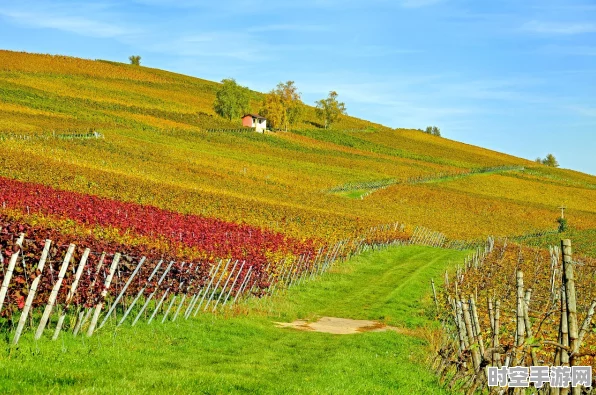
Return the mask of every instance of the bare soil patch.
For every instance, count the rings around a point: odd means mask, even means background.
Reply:
[[[361,333],[366,332],[372,332],[395,331],[399,333],[405,333],[408,331],[403,329],[389,326],[376,321],[366,320],[357,320],[332,317],[321,317],[318,321],[310,322],[303,320],[299,320],[289,323],[285,323],[275,322],[276,326],[282,328],[291,328],[299,330],[319,332],[344,335]]]

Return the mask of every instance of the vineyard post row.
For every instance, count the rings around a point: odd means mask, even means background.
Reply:
[[[457,267],[455,278],[450,284],[448,273],[445,272],[444,301],[437,299],[433,279],[431,283],[438,316],[442,318],[442,325],[446,335],[443,344],[433,362],[433,368],[437,371],[442,383],[452,390],[464,391],[469,394],[487,391],[494,394],[495,388],[488,387],[488,367],[501,368],[505,367],[558,366],[568,367],[581,366],[580,359],[587,356],[594,357],[595,353],[588,347],[582,350],[582,345],[591,327],[596,308],[596,298],[581,310],[585,312],[583,322],[579,325],[575,274],[574,267],[578,264],[572,260],[571,240],[561,240],[561,248],[550,247],[550,269],[547,299],[550,303],[545,312],[532,323],[529,306],[533,295],[533,289],[524,287],[524,272],[517,267],[515,271],[515,301],[511,309],[502,309],[502,301],[494,289],[487,290],[487,312],[489,329],[481,327],[478,306],[478,288],[466,295],[457,287],[463,284],[467,274],[474,270],[485,270],[483,266],[490,255],[502,262],[507,245],[506,239],[502,247],[495,251],[493,238],[489,238],[484,250],[480,249],[464,261],[463,267]],[[553,388],[547,380],[542,387],[535,390],[542,394],[561,395],[566,394],[581,395],[583,389],[592,393],[592,389],[579,386],[558,388]],[[557,339],[547,340],[539,334],[546,320],[559,311]],[[506,386],[496,391],[502,393],[524,394],[523,389]],[[512,323],[514,329],[512,339],[503,338],[504,331],[502,325]],[[561,303],[559,309],[548,308],[556,306],[557,301]],[[554,351],[543,350],[544,345]],[[539,357],[538,350],[545,351]],[[440,312],[440,305],[446,308]],[[486,341],[482,334],[488,334]],[[512,312],[510,318],[505,315]]]
[[[151,261],[143,257],[139,258],[129,257],[125,253],[95,254],[87,247],[76,263],[74,258],[75,244],[70,244],[65,252],[60,250],[60,246],[53,246],[51,240],[46,240],[41,255],[32,258],[25,247],[25,234],[14,235],[15,242],[8,266],[1,263],[4,277],[0,291],[0,317],[7,319],[4,328],[9,331],[15,329],[11,342],[16,345],[26,329],[34,330],[34,320],[39,322],[34,334],[35,339],[41,338],[52,323],[53,316],[56,321],[51,339],[56,340],[62,332],[71,332],[75,336],[82,331],[89,337],[110,322],[119,327],[131,318],[133,326],[143,319],[149,324],[160,314],[162,323],[168,320],[175,321],[181,316],[187,319],[201,312],[230,309],[239,301],[249,297],[272,296],[323,274],[338,262],[370,250],[376,250],[399,245],[418,244],[439,246],[444,239],[443,235],[422,228],[409,240],[386,236],[406,230],[403,224],[397,223],[370,228],[364,237],[340,241],[332,245],[321,247],[314,254],[304,253],[289,261],[270,262],[265,269],[245,261],[221,259],[208,266],[199,262]],[[17,301],[18,295],[27,297],[22,307]],[[92,264],[90,256],[99,257],[99,262]],[[16,267],[21,276],[13,276]],[[18,324],[14,327],[19,310]],[[39,287],[42,280],[46,286]]]
[[[56,133],[56,131],[52,131],[51,133],[47,132],[28,134],[4,133],[0,133],[0,141],[13,140],[38,140],[61,139],[71,140],[76,139],[99,139],[104,138],[104,135],[96,131],[91,131],[84,133],[80,132],[70,133]]]

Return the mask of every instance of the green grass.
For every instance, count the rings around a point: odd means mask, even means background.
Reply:
[[[337,267],[317,281],[302,284],[283,295],[250,303],[232,315],[203,315],[196,319],[166,324],[140,324],[134,328],[124,327],[117,330],[105,331],[90,339],[65,335],[55,343],[46,339],[36,343],[27,335],[17,349],[5,345],[0,358],[0,393],[207,393],[211,394],[244,393],[290,394],[443,393],[434,376],[424,365],[428,347],[423,337],[384,332],[353,335],[335,335],[275,328],[272,321],[290,321],[296,318],[314,319],[319,316],[380,320],[392,325],[411,327],[414,333],[432,325],[427,310],[430,305],[429,282],[431,277],[439,278],[451,260],[458,263],[467,252],[434,249],[426,247],[401,247],[378,252],[368,252]]]
[[[336,195],[352,199],[361,199],[364,194],[371,191],[371,189],[357,189],[353,190],[350,190],[338,192],[334,192]]]

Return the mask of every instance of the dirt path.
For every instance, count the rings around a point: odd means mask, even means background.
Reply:
[[[376,321],[366,320],[359,320],[331,317],[322,317],[317,321],[313,322],[309,322],[305,320],[299,320],[289,323],[276,322],[275,325],[280,328],[290,328],[298,330],[319,332],[343,335],[363,333],[366,332],[376,332],[393,331],[404,334],[413,335],[413,332],[403,328],[392,327]]]

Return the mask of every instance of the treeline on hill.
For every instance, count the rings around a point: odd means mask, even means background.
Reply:
[[[306,112],[308,112],[307,106],[301,101],[301,94],[293,81],[281,82],[273,89],[263,96],[257,111],[252,111],[255,107],[251,102],[251,91],[246,87],[240,86],[232,77],[221,81],[221,88],[217,91],[214,106],[215,112],[222,117],[231,121],[251,112],[258,112],[266,118],[270,129],[281,129],[288,131],[289,127],[294,127],[305,119]],[[338,93],[332,90],[327,98],[316,101],[315,113],[317,118],[323,125],[310,121],[311,126],[327,128],[338,121],[342,115],[346,115],[345,103],[337,101]]]

